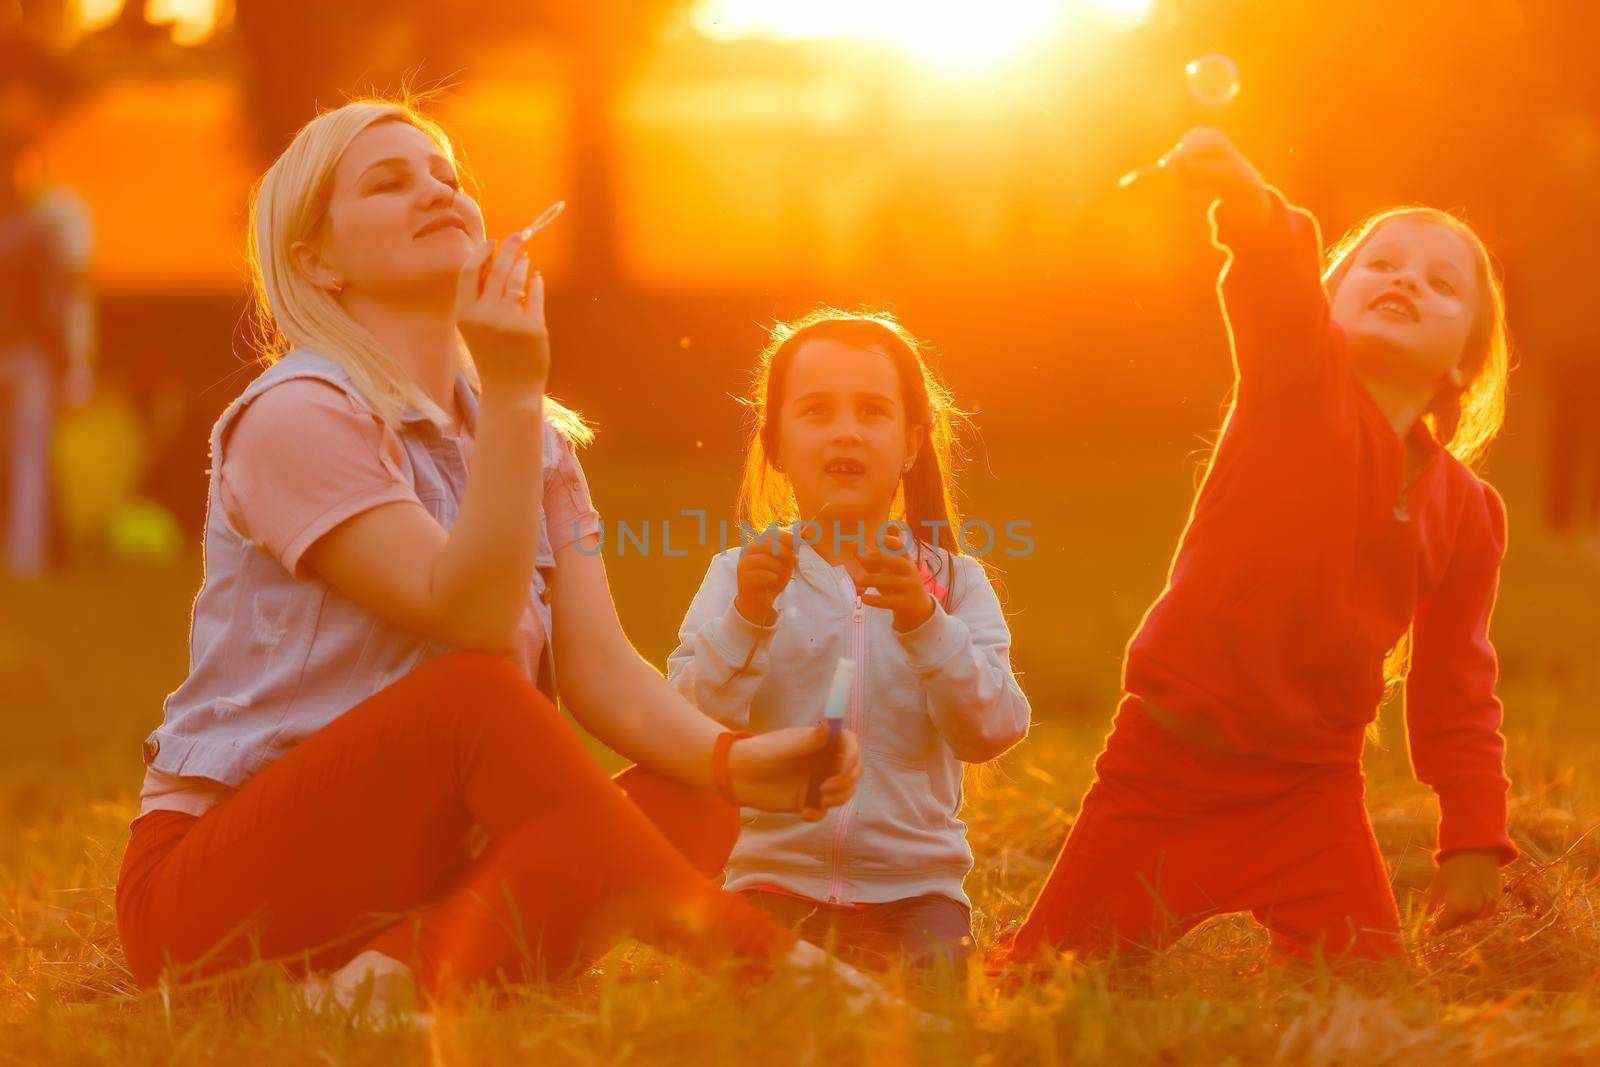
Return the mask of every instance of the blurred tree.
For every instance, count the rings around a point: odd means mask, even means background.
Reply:
[[[170,24],[157,22],[151,18],[151,0],[126,0],[107,32],[122,38],[124,45],[135,50],[147,48],[169,39],[171,34]]]
[[[460,4],[439,0],[348,0],[334,5],[322,0],[236,0],[236,21],[241,52],[244,95],[257,156],[264,163],[276,157],[294,131],[317,111],[367,91],[394,92],[405,83],[417,88],[458,86],[474,78],[474,57],[493,45],[520,38],[552,40],[564,58],[571,167],[569,186],[577,272],[583,284],[598,288],[621,284],[616,201],[617,133],[619,102],[671,13],[685,5],[685,0],[589,0],[585,3]]]
[[[370,91],[392,91],[424,64],[423,46],[424,32],[433,0],[346,0],[335,5],[318,0],[236,0],[235,12],[244,102],[255,152],[263,163],[272,161],[286,145],[292,134],[321,108],[335,107],[346,98]]]
[[[666,16],[680,4],[679,0],[595,0],[587,5],[548,4],[557,17],[552,24],[567,45],[570,154],[576,248],[580,275],[588,285],[614,287],[622,283],[616,185],[620,103],[633,75],[660,34]]]

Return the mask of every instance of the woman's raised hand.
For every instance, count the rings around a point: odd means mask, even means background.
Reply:
[[[549,374],[550,346],[544,311],[543,276],[533,270],[518,234],[497,242],[485,242],[464,263],[458,276],[457,323],[479,372],[485,395],[542,395]]]

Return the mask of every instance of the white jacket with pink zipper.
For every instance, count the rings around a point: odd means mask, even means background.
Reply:
[[[860,738],[863,774],[853,798],[814,824],[793,815],[743,809],[741,833],[729,862],[727,889],[774,885],[811,899],[835,903],[881,903],[931,893],[968,903],[962,884],[973,863],[961,808],[963,764],[993,760],[1026,736],[1031,711],[1009,661],[1010,633],[989,579],[977,560],[921,545],[924,554],[938,561],[925,584],[948,587],[948,596],[923,625],[904,633],[894,632],[890,610],[861,605],[850,575],[802,543],[793,577],[775,602],[777,622],[765,627],[750,623],[734,609],[738,547],[715,556],[680,631],[680,644],[669,660],[669,682],[707,714],[731,727],[761,732],[819,722],[838,658],[851,657],[856,663],[855,682],[844,725]]]

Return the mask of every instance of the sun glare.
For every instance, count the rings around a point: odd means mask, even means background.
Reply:
[[[1085,0],[1080,6],[1099,19],[1115,27],[1127,29],[1140,25],[1150,16],[1154,0]]]
[[[990,0],[980,3],[939,0],[811,0],[802,4],[788,0],[701,0],[691,16],[695,29],[709,37],[724,39],[759,37],[804,40],[848,38],[887,43],[933,65],[981,65],[1002,60],[1023,50],[1029,43],[1074,14],[1088,14],[1117,27],[1133,26],[1148,16],[1153,0]]]

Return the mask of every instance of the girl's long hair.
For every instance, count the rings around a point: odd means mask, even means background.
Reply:
[[[418,96],[396,99],[362,98],[320,114],[303,126],[258,182],[253,192],[247,237],[251,279],[254,345],[259,363],[269,366],[295,347],[311,350],[339,364],[371,407],[387,424],[396,425],[407,408],[414,408],[441,426],[448,422],[445,414],[369,332],[347,313],[333,292],[315,284],[294,265],[291,250],[298,241],[316,242],[320,237],[326,220],[334,171],[341,157],[358,135],[379,122],[404,122],[423,132],[453,166],[458,166],[451,141],[441,125],[421,113]],[[589,443],[594,433],[577,413],[548,398],[544,409],[547,420],[579,445]],[[457,334],[458,366],[475,392],[482,389],[470,352]]]
[[[1423,419],[1435,438],[1461,463],[1476,468],[1502,427],[1512,357],[1503,286],[1485,244],[1465,222],[1449,212],[1418,206],[1403,206],[1377,212],[1357,224],[1331,249],[1323,279],[1326,292],[1333,294],[1345,278],[1359,250],[1383,223],[1398,219],[1426,221],[1446,227],[1463,239],[1473,253],[1478,296],[1477,307],[1460,365],[1464,381],[1460,388],[1444,385],[1424,413]],[[1384,658],[1384,681],[1391,690],[1403,683],[1410,669],[1411,640],[1409,630]]]

